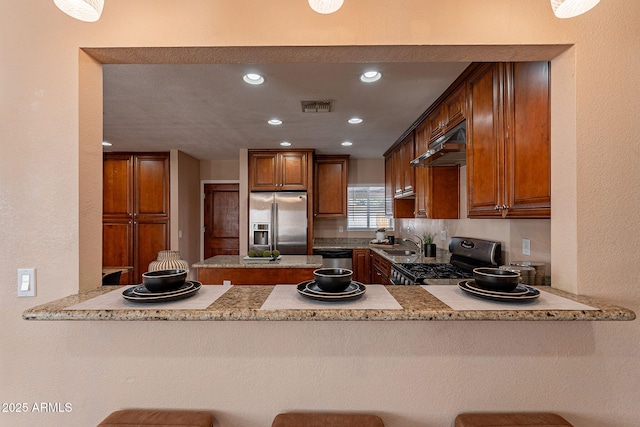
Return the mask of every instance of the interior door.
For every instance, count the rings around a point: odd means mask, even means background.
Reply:
[[[204,190],[205,194],[204,211],[204,259],[219,255],[239,255],[239,184],[205,184]]]

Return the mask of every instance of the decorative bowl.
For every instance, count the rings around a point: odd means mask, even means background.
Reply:
[[[187,275],[187,271],[180,269],[172,269],[168,270],[164,270],[142,273],[142,280],[145,287],[151,292],[164,292],[177,289],[184,285]]]
[[[322,268],[314,271],[314,276],[315,282],[319,288],[327,292],[338,292],[342,291],[348,287],[352,280],[353,274],[352,270],[341,268]]]
[[[520,281],[520,273],[517,271],[508,270],[496,268],[481,267],[473,269],[473,274],[476,284],[480,287],[491,290],[510,291],[516,288]]]

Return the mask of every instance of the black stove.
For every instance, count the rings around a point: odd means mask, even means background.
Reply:
[[[501,263],[501,243],[480,239],[461,237],[453,237],[448,245],[451,256],[450,263],[396,263],[392,265],[391,280],[396,285],[448,284],[456,284],[459,280],[473,278],[472,270],[477,267],[498,267]]]

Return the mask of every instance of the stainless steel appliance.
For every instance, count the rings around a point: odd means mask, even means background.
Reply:
[[[279,250],[281,254],[307,254],[307,235],[308,231],[307,214],[307,192],[251,192],[249,198],[249,248]]]
[[[314,255],[320,255],[323,257],[322,266],[325,268],[341,268],[352,269],[353,264],[352,263],[353,251],[350,249],[314,249]]]
[[[421,154],[415,159],[411,161],[411,166],[418,167],[448,166],[466,163],[466,121],[464,121],[430,144],[426,152]]]
[[[477,267],[491,267],[498,268],[502,262],[501,243],[487,240],[465,237],[453,237],[449,243],[449,251],[451,255],[449,263],[396,263],[392,264],[391,281],[397,285],[421,285],[456,284],[461,280],[473,277],[472,270]]]

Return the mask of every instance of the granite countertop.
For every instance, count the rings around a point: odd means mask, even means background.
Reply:
[[[316,249],[368,249],[372,239],[366,238],[314,238],[313,248]]]
[[[193,264],[192,268],[322,268],[322,256],[316,255],[281,255],[280,259],[271,262],[268,258],[257,258],[249,260],[245,260],[243,256],[233,255],[219,255]]]
[[[450,256],[449,251],[439,248],[437,251],[437,258],[425,258],[423,254],[401,255],[390,255],[384,250],[407,250],[417,252],[417,248],[411,245],[402,243],[397,243],[393,245],[385,244],[376,244],[372,243],[371,239],[353,238],[319,238],[314,240],[314,249],[326,250],[335,249],[370,249],[385,258],[394,263],[448,263]]]
[[[232,286],[214,302],[204,309],[170,309],[146,308],[142,305],[138,308],[115,310],[66,310],[66,308],[120,288],[116,286],[104,286],[84,292],[26,310],[22,317],[27,320],[143,320],[238,321],[272,321],[293,320],[298,321],[341,320],[428,321],[461,320],[556,321],[635,320],[635,313],[628,309],[612,305],[594,298],[575,295],[552,288],[544,290],[568,299],[597,308],[592,310],[454,310],[420,286],[389,286],[385,287],[402,308],[398,310],[374,309],[361,310],[340,308],[329,308],[285,310],[260,310],[262,305],[273,290],[275,286]]]

